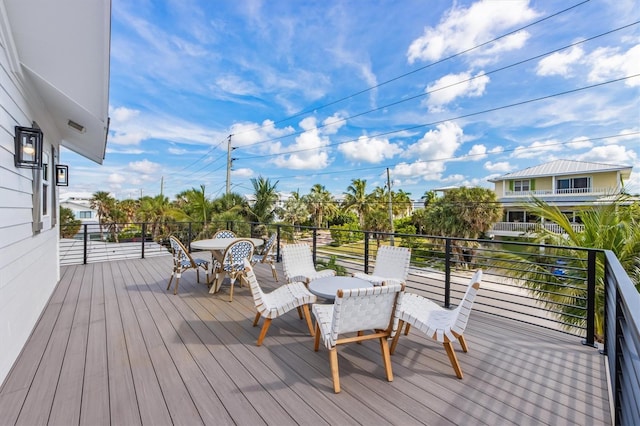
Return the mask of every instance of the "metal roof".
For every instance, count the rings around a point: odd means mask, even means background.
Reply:
[[[529,178],[549,176],[568,175],[572,175],[599,172],[621,171],[624,179],[628,178],[631,172],[632,166],[622,165],[615,165],[568,160],[558,160],[531,167],[488,180],[491,182],[497,182],[517,178]]]

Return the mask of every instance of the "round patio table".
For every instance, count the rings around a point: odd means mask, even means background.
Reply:
[[[329,277],[324,277],[316,279],[310,282],[308,287],[309,291],[317,296],[330,300],[334,300],[339,289],[346,290],[351,289],[373,287],[371,282],[358,278],[353,277],[335,276],[331,276]]]

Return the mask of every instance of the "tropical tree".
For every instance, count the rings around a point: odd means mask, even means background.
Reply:
[[[205,185],[200,185],[200,189],[193,188],[183,191],[176,195],[176,205],[186,213],[192,221],[201,222],[206,229],[209,217],[210,219],[212,207],[210,201],[207,199],[205,191]]]
[[[101,240],[104,240],[103,224],[108,220],[109,216],[110,210],[115,204],[115,198],[111,196],[109,192],[103,191],[96,191],[92,196],[90,200],[90,207],[96,210],[96,214],[98,219],[100,231]]]
[[[365,215],[369,212],[370,208],[369,199],[366,190],[366,180],[362,179],[353,179],[351,183],[344,194],[345,196],[342,205],[343,211],[353,211],[358,215],[360,228],[364,228]]]
[[[392,190],[392,210],[395,217],[405,217],[411,215],[413,208],[413,203],[410,197],[411,194],[404,191],[400,189],[396,192]]]
[[[139,208],[139,200],[130,199],[126,199],[118,202],[118,206],[120,210],[124,213],[126,222],[135,222],[136,213]]]
[[[279,198],[277,191],[277,180],[274,184],[267,178],[261,177],[250,179],[254,189],[254,194],[255,200],[249,209],[250,218],[260,223],[267,224],[272,223],[276,216],[277,203]]]
[[[298,225],[306,220],[309,214],[307,207],[299,191],[295,191],[290,194],[292,195],[285,201],[283,211],[282,218],[285,223],[289,223],[293,225]]]
[[[369,212],[365,219],[365,229],[375,232],[374,233],[377,245],[379,247],[384,234],[391,231],[391,224],[389,220],[388,212],[386,212],[382,209],[377,209]]]
[[[163,230],[163,226],[168,219],[180,220],[180,221],[189,219],[185,212],[171,205],[167,197],[161,194],[154,197],[146,196],[140,199],[139,219],[144,222],[150,223],[153,238],[158,239]]]
[[[588,248],[610,250],[616,255],[622,265],[634,282],[636,288],[640,290],[640,219],[633,214],[633,208],[625,208],[621,205],[628,202],[627,196],[621,196],[612,203],[582,210],[580,216],[583,226],[583,231],[576,231],[565,214],[557,207],[535,198],[525,207],[529,212],[558,225],[563,232],[557,234],[542,226],[532,237],[535,243],[562,246],[567,248],[556,252],[565,259],[570,259],[567,267],[571,272],[568,276],[550,277],[548,267],[530,256],[519,253],[502,254],[502,259],[495,262],[496,266],[505,266],[504,271],[513,277],[519,279],[545,306],[558,315],[568,328],[572,326],[584,326],[584,310],[586,306],[587,291],[584,277],[581,276],[587,253],[574,248]],[[596,256],[596,267],[595,333],[597,341],[602,341],[604,334],[604,308],[605,304],[604,259],[600,256]],[[513,261],[517,262],[523,267],[513,268]]]
[[[60,207],[60,236],[63,238],[73,238],[79,231],[83,223],[78,219],[76,219],[72,210],[68,208],[64,207]]]
[[[444,196],[433,200],[425,210],[425,220],[423,224],[427,234],[464,238],[476,239],[492,228],[495,223],[501,218],[502,210],[493,191],[489,189],[476,187],[472,188],[461,187],[447,191]]]
[[[314,222],[314,226],[320,227],[325,223],[325,219],[338,210],[334,199],[330,192],[321,184],[315,184],[311,189],[310,193],[305,196],[304,199]]]

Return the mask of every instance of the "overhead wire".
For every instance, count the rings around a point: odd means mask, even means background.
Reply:
[[[238,135],[251,132],[285,122],[340,103],[379,88],[388,84],[452,59],[463,55],[512,35],[562,14],[588,3],[591,0],[585,0],[535,21],[494,38],[451,55],[400,75],[375,85],[328,103],[304,110],[279,120],[274,121],[267,125],[262,125],[236,133]]]

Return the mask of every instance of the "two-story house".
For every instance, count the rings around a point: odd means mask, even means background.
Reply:
[[[504,213],[503,221],[496,224],[491,232],[495,236],[519,236],[542,225],[539,218],[527,212],[525,206],[534,197],[556,206],[569,218],[577,230],[581,229],[579,211],[586,207],[609,202],[624,191],[624,182],[631,176],[632,166],[596,163],[568,160],[558,160],[506,174],[490,180],[495,185],[494,189],[499,202],[503,205]],[[543,226],[554,227],[552,223]]]

